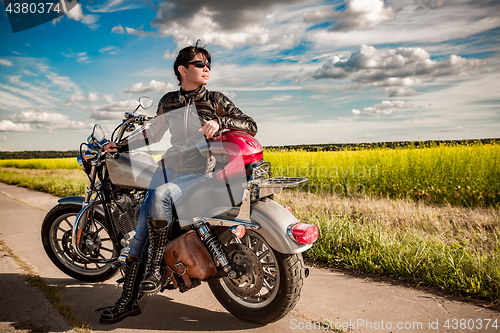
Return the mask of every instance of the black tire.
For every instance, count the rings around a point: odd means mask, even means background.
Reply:
[[[267,298],[261,300],[258,296],[244,297],[237,295],[230,290],[230,280],[227,278],[209,279],[208,282],[212,292],[225,309],[235,316],[243,320],[260,324],[267,324],[279,320],[291,311],[295,306],[299,299],[305,275],[304,262],[301,254],[283,254],[272,249],[263,238],[255,232],[247,230],[245,237],[242,239],[242,243],[248,245],[253,243],[248,241],[247,236],[258,240],[252,244],[261,244],[261,249],[255,249],[250,246],[259,258],[263,267],[269,267],[271,262],[267,257],[272,257],[276,264],[276,268],[271,271],[264,270],[264,276],[270,278],[270,275],[274,275],[276,284],[271,290],[266,287],[261,287],[268,290]]]
[[[87,263],[79,259],[72,253],[71,246],[71,235],[72,227],[78,214],[82,207],[81,205],[67,204],[63,205],[59,204],[50,210],[45,217],[41,230],[41,236],[44,249],[50,259],[62,272],[78,280],[89,282],[101,282],[110,278],[116,274],[117,270],[112,267],[112,263],[103,264]],[[120,251],[111,239],[105,225],[105,218],[100,214],[94,212],[94,221],[88,233],[96,236],[98,240],[98,244],[93,249],[92,255],[95,257],[106,258],[116,257]]]

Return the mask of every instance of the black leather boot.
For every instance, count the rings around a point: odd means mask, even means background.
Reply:
[[[145,276],[138,289],[145,295],[153,295],[159,292],[166,279],[166,275],[164,271],[164,268],[161,264],[164,255],[164,251],[167,240],[167,235],[169,226],[166,220],[158,220],[148,216],[149,242],[150,240],[146,268]]]
[[[135,316],[140,314],[141,310],[138,303],[138,289],[144,270],[144,263],[141,263],[137,257],[129,256],[126,260],[126,264],[124,282],[122,294],[114,306],[104,309],[101,313],[100,322],[106,324],[110,324],[118,322],[129,316]]]

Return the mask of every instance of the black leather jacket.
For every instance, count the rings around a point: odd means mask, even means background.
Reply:
[[[189,92],[176,91],[165,94],[161,99],[158,106],[157,115],[149,127],[142,131],[142,135],[138,133],[118,144],[119,151],[130,150],[154,143],[159,142],[169,128],[171,133],[171,146],[162,158],[164,164],[175,171],[198,172],[205,172],[207,165],[207,158],[202,155],[195,145],[206,138],[200,130],[205,123],[211,120],[217,120],[221,129],[235,129],[245,131],[252,135],[256,134],[257,126],[254,120],[245,114],[238,108],[223,94],[219,92],[210,92],[202,85],[199,89]]]

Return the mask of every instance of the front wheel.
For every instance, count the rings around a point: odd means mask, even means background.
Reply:
[[[112,277],[116,272],[111,263],[92,263],[81,259],[73,252],[72,241],[72,229],[75,222],[76,218],[82,207],[81,205],[66,204],[62,205],[60,204],[51,209],[46,216],[42,224],[41,237],[45,251],[50,259],[62,272],[78,280],[90,282],[102,282]],[[92,221],[90,221],[81,236],[84,240],[83,244],[82,252],[86,255],[93,258],[106,259],[112,258],[117,256],[119,252],[118,246],[112,240],[105,226],[105,220],[103,216],[94,212]]]
[[[231,279],[227,277],[208,280],[209,285],[216,298],[230,313],[243,320],[261,324],[266,324],[279,320],[287,314],[294,308],[300,297],[300,293],[305,275],[303,258],[301,254],[283,254],[272,249],[266,241],[257,233],[247,230],[246,234],[241,240],[233,238],[227,242],[222,242],[226,247],[229,260],[238,265],[244,270],[244,274],[238,279]]]

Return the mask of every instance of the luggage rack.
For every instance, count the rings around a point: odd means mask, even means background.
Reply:
[[[272,178],[266,179],[259,183],[253,184],[257,189],[257,196],[260,198],[268,196],[272,194],[279,193],[285,189],[295,187],[308,181],[308,178],[288,177],[274,177]]]

